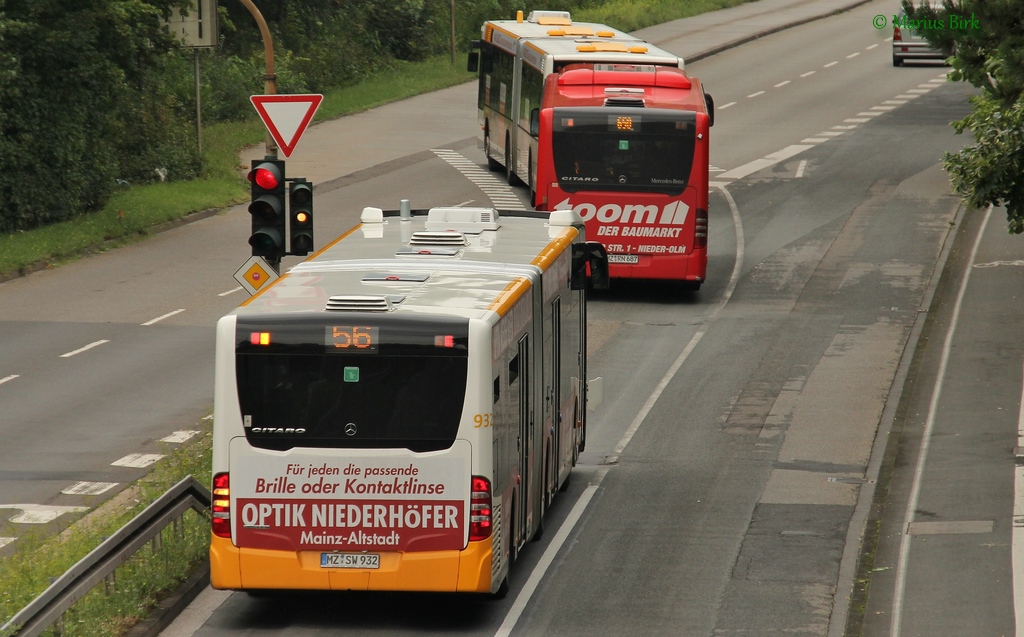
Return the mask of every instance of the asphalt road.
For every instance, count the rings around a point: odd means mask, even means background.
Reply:
[[[892,494],[874,508],[884,532],[875,564],[864,634],[890,634],[892,616],[905,634],[1006,634],[1014,616],[1006,580],[1011,579],[1012,450],[1020,391],[1017,335],[996,339],[996,328],[1017,310],[1013,305],[974,334],[999,353],[950,366],[992,381],[972,390],[945,392],[963,414],[945,440],[997,402],[1005,412],[983,420],[994,430],[971,431],[1000,461],[995,475],[971,468],[971,488],[951,489],[962,482],[961,448],[935,445],[931,457],[944,461],[915,492],[916,453],[898,449],[928,422],[896,419],[895,400],[930,396],[902,390],[903,375],[911,372],[911,387],[928,387],[926,361],[907,369],[931,299],[957,299],[956,277],[938,286],[938,270],[963,216],[939,162],[965,140],[956,138],[947,123],[967,113],[967,89],[937,81],[946,72],[934,64],[892,69],[887,42],[871,18],[893,8],[882,1],[756,39],[689,64],[719,106],[714,130],[709,280],[697,295],[654,285],[618,285],[591,303],[591,373],[606,378],[606,404],[592,420],[587,449],[567,492],[558,497],[542,541],[527,546],[512,576],[512,591],[504,602],[425,595],[243,595],[206,591],[165,635],[346,634],[619,635],[841,635],[860,605],[851,605],[862,534],[876,495]],[[188,430],[210,412],[214,321],[243,299],[231,275],[247,258],[248,217],[241,206],[138,244],[0,285],[0,505],[31,504],[29,510],[57,528],[76,513],[51,507],[91,507],[147,469],[109,464],[130,454],[161,454],[174,431]],[[477,147],[472,84],[360,115],[348,125],[344,147],[327,135],[325,126],[302,170],[317,183],[317,244],[353,226],[362,205],[394,206],[406,196],[417,206],[487,203],[524,193],[493,183],[475,184],[448,161],[455,153],[486,166]],[[349,154],[380,141],[379,131],[443,109],[444,126],[416,127],[353,165]],[[935,521],[981,522],[981,526],[916,527],[915,540],[946,543],[935,552],[904,550],[907,509],[911,516],[937,514]],[[678,33],[660,26],[645,36],[685,55],[699,24],[678,24]],[[974,279],[992,286],[978,294],[995,294],[1013,278],[1013,266],[982,268]],[[998,216],[982,236],[991,261],[1011,261],[1012,244],[998,240]],[[959,572],[974,572],[961,586],[938,587],[952,554]],[[59,493],[74,484],[113,484],[104,494]],[[899,457],[891,491],[882,461],[891,438],[890,455]],[[927,343],[943,341],[952,321],[934,323]],[[26,521],[0,524],[0,537],[17,538]],[[344,154],[330,177],[317,153]],[[980,529],[988,519],[999,533],[952,533],[949,529]],[[971,614],[957,614],[967,598],[978,608]],[[716,28],[738,29],[744,25],[720,20]],[[978,632],[955,632],[954,627],[985,626]],[[999,391],[1000,400],[987,402],[985,393]]]

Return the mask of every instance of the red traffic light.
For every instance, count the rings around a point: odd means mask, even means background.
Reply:
[[[280,175],[275,171],[276,167],[272,165],[263,164],[250,171],[248,175],[248,180],[263,189],[268,190],[277,189],[280,185]]]

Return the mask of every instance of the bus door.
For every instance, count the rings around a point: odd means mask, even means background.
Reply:
[[[545,503],[549,503],[549,488],[557,481],[562,455],[562,428],[560,378],[561,374],[560,363],[560,319],[561,315],[560,298],[556,297],[550,304],[550,337],[545,339],[544,360],[549,362],[545,371],[547,380],[545,384],[545,426],[553,433],[551,456],[545,466],[547,471],[545,486]]]
[[[517,548],[527,531],[531,501],[530,494],[532,488],[531,477],[532,469],[530,464],[531,456],[533,398],[529,348],[529,335],[527,334],[518,341],[518,352],[516,356],[519,385],[519,431],[517,439],[520,473],[520,485],[516,516],[515,533],[511,540]]]

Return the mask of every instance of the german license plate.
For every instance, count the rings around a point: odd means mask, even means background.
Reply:
[[[328,568],[379,569],[380,563],[380,554],[372,553],[321,553],[321,568]]]
[[[638,255],[618,254],[608,254],[608,263],[634,264],[637,264],[639,259]]]

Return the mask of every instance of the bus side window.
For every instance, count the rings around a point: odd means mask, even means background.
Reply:
[[[510,386],[518,379],[519,373],[519,358],[518,353],[510,362],[508,367],[509,371],[509,376],[508,383]]]
[[[497,404],[500,399],[500,376],[494,378],[493,384],[492,397],[492,403]]]
[[[493,73],[494,68],[494,47],[489,43],[481,43],[480,67],[481,71],[486,74],[489,73]]]

